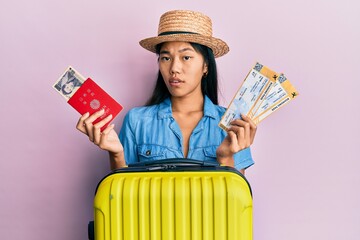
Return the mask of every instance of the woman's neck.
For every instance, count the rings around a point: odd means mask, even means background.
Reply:
[[[200,95],[201,96],[193,97],[180,97],[182,98],[171,97],[172,107],[172,111],[174,112],[187,113],[203,111],[204,101],[204,96]]]

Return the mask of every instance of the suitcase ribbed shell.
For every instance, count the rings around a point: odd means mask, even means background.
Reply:
[[[252,198],[249,186],[245,179],[233,172],[219,171],[200,172],[152,172],[118,173],[110,175],[103,180],[98,187],[94,202],[95,216],[95,239],[144,240],[142,239],[167,240],[211,239],[220,240],[232,239],[247,240],[252,239]]]

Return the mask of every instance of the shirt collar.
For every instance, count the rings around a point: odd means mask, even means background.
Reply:
[[[173,117],[172,116],[172,111],[170,98],[166,98],[164,101],[159,104],[158,119],[169,118]]]
[[[160,119],[167,118],[171,118],[172,116],[172,111],[170,98],[166,98],[164,101],[159,104],[158,118]],[[204,101],[204,116],[207,117],[215,118],[216,116],[216,105],[212,103],[212,102],[205,94]]]

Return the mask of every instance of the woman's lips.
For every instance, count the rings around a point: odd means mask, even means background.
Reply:
[[[181,85],[181,83],[185,82],[180,79],[176,78],[171,78],[169,81],[170,86],[176,87]]]

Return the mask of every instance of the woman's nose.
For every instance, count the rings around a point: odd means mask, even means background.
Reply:
[[[180,73],[181,66],[181,62],[177,59],[175,58],[172,62],[170,69],[170,74],[176,74]]]

